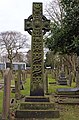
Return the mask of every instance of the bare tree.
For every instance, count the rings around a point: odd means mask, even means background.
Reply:
[[[2,52],[6,52],[8,54],[8,58],[10,62],[11,66],[11,70],[12,68],[12,62],[13,60],[17,55],[19,49],[26,48],[28,47],[27,41],[27,37],[19,32],[13,31],[8,31],[4,32],[1,32],[0,35],[0,45]]]
[[[21,52],[17,53],[17,54],[13,60],[15,63],[15,61],[18,62],[22,62],[26,60],[24,60],[25,54],[24,56],[23,52]]]
[[[49,2],[50,3],[46,5],[46,10],[45,8],[46,14],[51,20],[53,22],[57,25],[62,25],[62,20],[64,16],[64,10],[61,4],[61,1],[59,0],[51,0],[53,1]]]

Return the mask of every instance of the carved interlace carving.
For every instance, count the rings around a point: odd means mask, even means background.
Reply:
[[[44,71],[43,56],[43,35],[50,30],[50,21],[48,20],[47,19],[44,15],[41,14],[43,14],[42,9],[42,3],[33,3],[33,13],[32,15],[27,18],[29,19],[25,19],[25,31],[28,31],[29,34],[32,35],[32,43],[31,47],[32,57],[32,61],[31,70],[32,68],[31,77],[31,91],[32,93],[30,94],[34,95],[37,95],[37,92],[41,94],[39,95],[43,95],[44,94],[43,79]],[[41,93],[39,92],[42,91]],[[35,94],[32,94],[33,93]]]

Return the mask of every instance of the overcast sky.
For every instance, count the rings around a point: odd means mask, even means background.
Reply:
[[[43,2],[43,10],[46,4],[49,0],[0,0],[0,32],[11,30],[13,30],[26,34],[26,32],[24,32],[24,19],[27,19],[30,14],[31,16],[32,12],[32,3],[35,2]]]

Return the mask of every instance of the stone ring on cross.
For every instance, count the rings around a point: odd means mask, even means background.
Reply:
[[[32,35],[33,27],[33,22],[35,24],[36,28],[39,28],[40,26],[38,19],[37,18],[37,22],[36,19],[34,22],[33,17],[31,14],[28,18],[29,19],[25,19],[25,31],[26,31],[31,35]],[[42,32],[44,36],[46,33],[47,32],[50,30],[50,25],[49,27],[50,20],[48,20],[43,14],[42,17]]]

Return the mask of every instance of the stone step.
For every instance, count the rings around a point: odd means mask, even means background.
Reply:
[[[43,110],[42,109],[44,110],[52,108],[55,108],[55,104],[52,102],[24,102],[20,103],[20,105],[19,109],[22,110],[26,110],[27,109],[36,110],[34,109],[39,110],[37,109],[41,110],[39,109]]]
[[[18,120],[22,118],[22,119],[25,118],[23,119],[28,118],[26,119],[31,118],[59,118],[59,111],[53,110],[17,110],[15,113],[15,117],[16,119],[14,120]]]
[[[49,102],[50,101],[49,97],[45,96],[28,96],[25,98],[25,102]]]

